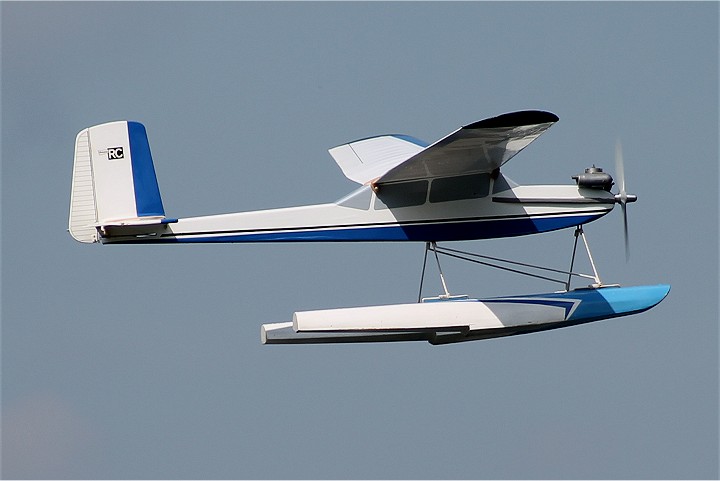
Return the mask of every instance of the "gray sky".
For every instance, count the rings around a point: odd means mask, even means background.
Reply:
[[[3,3],[2,12],[2,476],[15,478],[718,478],[718,3]],[[167,215],[175,217],[333,201],[353,189],[325,150],[341,143],[381,133],[404,133],[432,142],[465,123],[527,107],[559,114],[561,121],[503,169],[518,183],[564,183],[593,163],[612,171],[615,140],[622,138],[628,187],[640,200],[630,207],[631,260],[625,263],[619,210],[585,228],[604,281],[626,284],[672,283],[670,297],[645,314],[543,333],[441,347],[424,344],[297,346],[262,346],[258,336],[261,323],[288,321],[297,310],[413,301],[417,294],[423,245],[398,243],[153,246],[85,246],[66,233],[74,136],[86,126],[127,118],[146,123]],[[524,238],[463,243],[455,247],[563,268],[570,262],[571,230]],[[554,285],[448,261],[444,265],[451,291],[479,296],[522,294],[555,290]],[[433,276],[425,293],[441,288]]]

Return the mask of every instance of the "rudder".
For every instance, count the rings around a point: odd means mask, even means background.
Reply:
[[[99,241],[98,227],[109,225],[133,225],[161,222],[165,215],[145,128],[141,123],[128,121],[117,121],[90,127],[79,132],[76,138],[69,222],[69,230],[72,237],[81,242],[90,243]]]

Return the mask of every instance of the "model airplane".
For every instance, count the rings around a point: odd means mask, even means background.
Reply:
[[[617,163],[621,186],[617,194],[611,193],[612,177],[595,166],[574,177],[575,185],[520,186],[501,174],[500,167],[535,140],[558,120],[558,116],[546,111],[518,111],[468,124],[430,145],[407,135],[384,135],[358,140],[329,150],[346,177],[362,185],[336,203],[176,219],[166,217],[157,182],[145,127],[138,122],[118,121],[85,128],[76,137],[69,223],[70,234],[79,242],[111,244],[148,243],[370,241],[423,241],[427,251],[439,252],[436,242],[497,238],[526,235],[574,227],[578,238],[582,225],[604,216],[618,203],[623,207],[637,198],[625,192],[621,161]],[[488,329],[499,335],[543,329],[628,314],[649,308],[662,300],[657,289],[632,290],[636,303],[620,302],[629,288],[618,288],[623,294],[606,296],[595,271],[595,291],[586,295],[573,291],[512,300],[473,300],[446,295],[413,305],[382,306],[330,313],[296,314],[295,322],[263,326],[264,342],[345,342],[359,340],[427,339],[437,343],[441,332],[444,343],[488,337]],[[602,309],[588,309],[600,293]],[[360,309],[363,322],[350,322]],[[327,316],[343,318],[343,322],[329,322]],[[313,322],[300,321],[300,317],[326,320]],[[488,321],[503,326],[500,330],[489,327]],[[518,328],[529,319],[533,327]],[[408,315],[414,321],[402,321]]]

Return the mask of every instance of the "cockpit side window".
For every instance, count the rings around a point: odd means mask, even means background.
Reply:
[[[475,174],[434,179],[431,187],[429,199],[431,203],[435,203],[468,199],[476,199],[486,197],[489,193],[490,174],[483,173],[481,174]]]
[[[426,203],[429,183],[426,179],[418,181],[405,182],[401,183],[380,185],[375,202],[375,209],[399,208],[403,207],[418,206]]]

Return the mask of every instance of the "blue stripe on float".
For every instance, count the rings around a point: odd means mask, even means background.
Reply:
[[[598,288],[576,289],[568,292],[540,294],[483,300],[485,302],[504,302],[535,303],[552,305],[556,302],[569,302],[578,303],[577,307],[566,320],[584,322],[642,312],[651,308],[663,300],[668,294],[671,286],[664,284],[659,285],[622,287],[612,286]]]
[[[670,289],[670,285],[656,285],[652,286],[610,287],[599,289],[591,289],[571,292],[573,294],[580,293],[582,297],[582,302],[572,314],[571,319],[583,318],[612,317],[630,313],[637,313],[642,312],[654,306],[666,297]]]
[[[504,304],[507,303],[531,305],[542,305],[561,308],[565,310],[565,319],[567,319],[573,308],[579,301],[574,298],[570,299],[558,298],[546,298],[540,297],[535,299],[533,295],[528,297],[524,297],[520,299],[514,298],[504,298],[483,300],[483,302],[492,304],[493,303],[500,303]]]
[[[316,242],[320,241],[335,242],[360,241],[435,241],[440,242],[520,236],[571,227],[589,222],[603,216],[605,212],[597,214],[544,218],[501,219],[493,220],[475,220],[463,222],[451,222],[365,227],[359,226],[277,231],[253,232],[226,232],[169,235],[159,240],[167,242],[209,243],[244,242]]]
[[[157,181],[145,128],[140,122],[127,122],[131,156],[131,160],[136,206],[138,217],[153,216],[165,216],[164,210]]]

